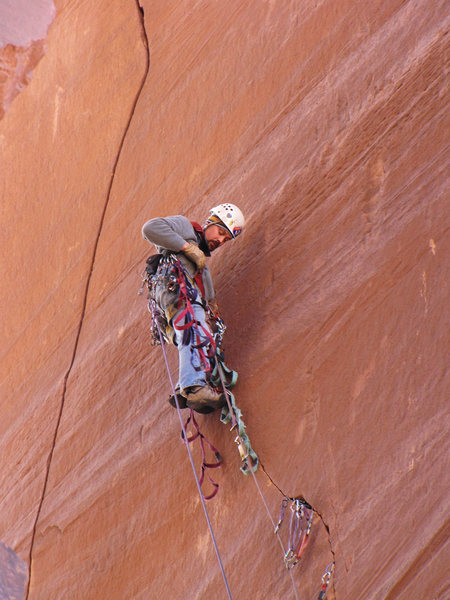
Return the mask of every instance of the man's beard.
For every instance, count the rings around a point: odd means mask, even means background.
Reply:
[[[211,252],[218,248],[220,245],[221,244],[217,241],[215,240],[211,240],[207,242],[209,251]]]
[[[209,257],[210,255],[210,250],[208,246],[208,244],[203,234],[200,240],[199,247],[205,254],[205,255]]]

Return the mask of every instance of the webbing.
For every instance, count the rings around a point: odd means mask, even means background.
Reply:
[[[179,287],[179,291],[178,308],[181,309],[184,302],[184,308],[173,321],[173,326],[174,330],[183,331],[183,345],[187,345],[191,346],[192,362],[194,358],[194,353],[196,350],[201,364],[199,367],[193,366],[197,371],[201,370],[207,373],[211,371],[210,360],[214,356],[216,349],[215,341],[209,331],[195,318],[195,314],[193,306],[196,302],[198,293],[189,276],[179,260],[174,256],[172,262],[176,275],[176,280]]]
[[[195,418],[194,411],[190,408],[190,414],[184,425],[185,430],[187,431],[187,427],[191,422],[195,429],[195,433],[187,438],[189,444],[199,438],[202,457],[201,470],[201,474],[199,478],[200,488],[202,488],[205,476],[205,473],[208,480],[214,489],[209,495],[205,495],[202,489],[202,493],[205,500],[211,500],[217,493],[220,485],[213,480],[207,471],[207,469],[213,469],[221,466],[222,459],[219,452],[215,446],[209,442],[201,432],[198,424]],[[208,462],[206,459],[206,454],[205,443],[215,458],[215,463]],[[182,437],[184,436],[184,432],[182,432]]]
[[[252,448],[249,438],[245,430],[246,426],[242,418],[242,413],[236,405],[234,396],[230,390],[236,384],[237,378],[237,373],[226,367],[220,358],[216,354],[215,359],[215,366],[212,372],[211,377],[212,382],[215,387],[221,388],[226,398],[227,406],[222,409],[220,420],[224,425],[231,421],[232,425],[230,431],[236,430],[237,435],[234,441],[238,445],[238,449],[241,457],[242,463],[241,471],[246,475],[251,471],[256,471],[258,467],[258,457]],[[230,382],[225,381],[224,370],[230,377]]]

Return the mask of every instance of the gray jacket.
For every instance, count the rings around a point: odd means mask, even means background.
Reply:
[[[192,279],[197,274],[197,268],[180,250],[186,242],[198,245],[197,235],[194,228],[189,220],[184,216],[178,215],[161,218],[154,218],[145,223],[142,229],[143,236],[146,240],[155,245],[158,252],[163,253],[168,250],[178,254],[178,257],[188,272]],[[202,272],[202,278],[205,291],[205,299],[210,302],[214,297],[214,289],[209,267],[206,265]],[[159,298],[156,299],[159,305],[165,310],[175,301],[172,293],[160,291]]]

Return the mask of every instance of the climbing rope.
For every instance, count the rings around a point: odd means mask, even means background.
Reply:
[[[223,415],[224,408],[222,412],[222,417],[228,420],[221,422],[227,422],[231,419],[232,425],[232,429],[237,427],[238,434],[235,441],[237,443],[243,465],[240,470],[246,474],[251,473],[255,485],[268,516],[272,524],[272,528],[275,529],[275,524],[266,500],[259,484],[257,480],[255,472],[259,463],[257,455],[253,451],[248,440],[248,448],[245,443],[245,435],[243,439],[240,433],[245,427],[241,419],[241,429],[238,420],[241,416],[237,409],[233,411],[233,404],[228,394],[232,395],[227,388],[231,387],[230,382],[236,382],[237,378],[229,377],[227,383],[223,370],[230,376],[230,370],[218,361],[216,365],[222,388],[227,397],[228,413]],[[299,600],[294,579],[291,571],[289,573],[295,598],[295,600]],[[278,540],[284,555],[287,554],[282,541],[276,530]],[[253,460],[253,465],[249,464],[249,459]]]
[[[229,599],[232,600],[231,592],[224,568],[223,564],[207,509],[205,499],[201,487],[201,483],[196,471],[193,458],[189,444],[187,433],[183,421],[182,415],[170,370],[170,369],[164,344],[164,340],[158,322],[157,327],[165,363],[171,387],[177,408],[177,412],[182,430],[182,437],[185,443],[194,476],[202,505],[210,534],[216,555],[222,575]]]

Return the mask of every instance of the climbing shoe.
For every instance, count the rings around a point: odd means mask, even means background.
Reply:
[[[222,408],[226,402],[224,395],[217,392],[207,385],[203,386],[194,386],[184,389],[182,394],[186,396],[186,403],[188,407],[200,412],[210,412]],[[210,409],[207,411],[203,409]]]

